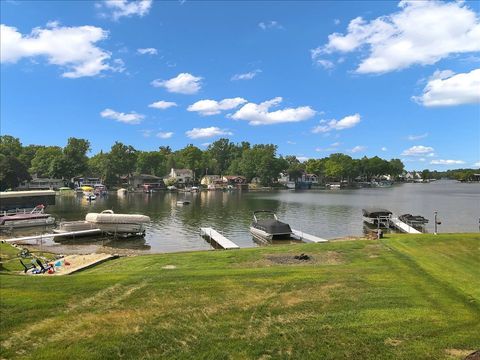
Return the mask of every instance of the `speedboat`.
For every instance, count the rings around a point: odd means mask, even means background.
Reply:
[[[55,219],[52,215],[44,213],[45,205],[39,205],[29,212],[25,210],[23,212],[19,211],[12,213],[4,213],[0,218],[0,228],[18,228],[23,227],[42,226],[51,225],[55,223]]]
[[[96,195],[94,193],[90,192],[86,192],[85,194],[84,192],[84,198],[89,201],[96,200]]]
[[[268,240],[290,238],[292,231],[289,225],[283,222],[279,221],[274,211],[268,210],[258,210],[253,212],[253,220],[250,227],[250,231],[253,236]],[[266,216],[261,218],[259,216],[261,214]]]

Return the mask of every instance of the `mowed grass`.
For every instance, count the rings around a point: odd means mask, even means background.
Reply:
[[[30,277],[0,274],[0,349],[0,357],[11,359],[274,359],[461,359],[480,346],[480,236],[475,234],[444,234],[440,235],[392,235],[381,241],[348,241],[236,250],[141,256],[110,261],[90,270],[65,277]],[[312,255],[312,262],[294,261],[292,257],[301,253]]]

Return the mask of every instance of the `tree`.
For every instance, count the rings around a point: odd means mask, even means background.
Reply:
[[[39,177],[51,177],[53,178],[58,177],[62,177],[65,165],[61,163],[64,158],[63,153],[61,148],[57,146],[47,146],[39,149],[32,160],[30,169],[31,173],[35,174]]]
[[[21,182],[32,179],[31,178],[25,165],[14,156],[6,156],[0,153],[0,190],[3,191],[7,189],[11,189],[16,188]]]
[[[86,154],[90,149],[90,144],[88,140],[71,137],[68,141],[63,151],[65,159],[65,172],[64,177],[70,178],[76,176],[83,174],[88,170],[88,158]]]
[[[0,136],[0,154],[2,154],[6,156],[12,156],[17,157],[21,154],[22,150],[22,145],[19,139],[9,135],[2,135],[4,136]]]
[[[115,144],[111,147],[111,151],[108,155],[108,164],[107,171],[109,172],[118,178],[123,175],[127,175],[129,179],[131,175],[135,170],[136,166],[137,155],[137,151],[133,147],[129,145],[127,146],[120,142],[115,142]]]
[[[196,170],[200,170],[203,168],[202,163],[203,158],[202,157],[202,151],[197,147],[192,144],[189,144],[184,148],[179,151],[179,156],[181,160],[185,167],[193,171],[195,175]]]
[[[150,152],[138,152],[136,170],[138,173],[151,174],[157,176],[161,176],[166,175],[166,161],[165,157],[162,153],[155,151]]]
[[[305,165],[303,164],[294,156],[289,155],[284,158],[285,161],[285,169],[288,174],[290,179],[293,179],[295,182],[297,178],[301,177],[305,169]]]
[[[391,175],[395,178],[399,176],[403,173],[404,169],[404,165],[402,161],[399,159],[391,159],[389,163],[390,165],[390,175]]]
[[[207,152],[210,158],[214,160],[216,165],[214,169],[212,169],[213,172],[221,175],[225,174],[226,170],[228,169],[235,154],[235,145],[225,138],[222,138],[212,143],[208,148]]]

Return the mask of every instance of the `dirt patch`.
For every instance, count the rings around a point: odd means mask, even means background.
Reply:
[[[288,254],[273,254],[265,255],[263,261],[266,266],[275,264],[286,265],[316,264],[319,265],[333,265],[342,263],[343,261],[341,254],[335,251],[327,251],[320,254],[310,255],[312,254],[298,254],[294,255]]]
[[[176,269],[176,266],[174,265],[166,265],[161,268],[163,269],[168,269],[166,270]]]
[[[395,347],[400,345],[404,342],[401,340],[397,339],[387,338],[386,340],[385,338],[384,344],[387,345]]]
[[[449,356],[457,359],[474,360],[480,360],[480,350],[474,351],[475,350],[461,349],[457,349],[451,348],[449,349],[445,349],[445,353]]]

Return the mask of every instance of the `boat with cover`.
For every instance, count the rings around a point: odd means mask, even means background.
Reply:
[[[410,214],[404,214],[399,216],[399,220],[416,229],[422,232],[425,232],[425,230],[426,224],[430,221],[422,216],[418,215],[415,216]]]
[[[145,226],[150,220],[149,216],[134,214],[116,214],[111,210],[105,210],[100,213],[88,213],[85,218],[85,221],[69,221],[60,223],[59,228],[54,230],[55,233],[59,234],[77,231],[99,229],[99,233],[104,233],[125,236],[133,236],[144,235],[146,230]],[[90,232],[89,235],[93,235]]]
[[[283,222],[279,221],[274,211],[268,210],[258,210],[253,212],[253,220],[250,227],[250,231],[253,236],[268,240],[279,239],[288,239],[292,236],[292,231],[289,225]],[[264,219],[263,216],[267,216]],[[260,214],[262,218],[259,216]]]
[[[362,208],[363,220],[370,224],[375,225],[378,227],[383,227],[388,228],[390,225],[390,221],[392,214],[392,212],[388,210],[380,208],[367,208],[363,209]]]
[[[45,205],[37,205],[34,209],[29,212],[25,210],[22,212],[18,211],[13,213],[4,212],[2,216],[0,216],[0,228],[17,228],[26,227],[41,226],[52,225],[55,223],[55,219],[52,215],[44,213]]]

